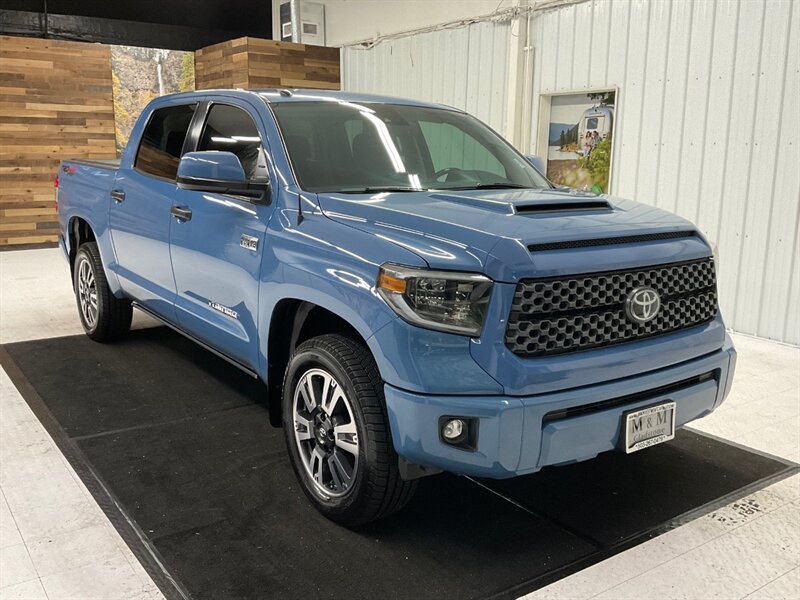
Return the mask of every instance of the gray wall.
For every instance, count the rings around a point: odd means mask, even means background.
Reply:
[[[800,101],[800,4],[787,0],[706,0],[662,2],[634,1],[586,2],[539,15],[533,22],[531,32],[536,50],[533,85],[535,100],[543,94],[595,87],[618,86],[616,140],[612,169],[612,193],[675,211],[695,222],[708,237],[718,243],[720,253],[719,284],[722,307],[728,324],[738,331],[796,344],[800,343],[800,278],[798,256],[800,205],[800,136],[798,132],[797,106]]]
[[[441,103],[464,109],[499,131],[504,133],[507,97],[506,88],[510,22],[500,23],[479,23],[471,26],[416,35],[383,42],[370,49],[356,47],[342,49],[342,86],[344,90],[378,93]]]

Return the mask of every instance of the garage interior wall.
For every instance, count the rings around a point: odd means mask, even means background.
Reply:
[[[51,243],[57,241],[57,219],[54,207],[53,182],[62,157],[107,159],[116,157],[110,48],[106,45],[44,39],[0,36],[0,246]]]
[[[473,113],[502,133],[522,150],[546,156],[547,148],[536,143],[540,127],[542,99],[554,93],[618,87],[611,193],[674,211],[691,220],[720,248],[719,285],[721,306],[728,325],[736,331],[800,345],[800,179],[798,138],[792,126],[800,91],[800,4],[787,0],[709,0],[652,2],[645,0],[580,0],[560,6],[535,3],[508,23],[487,22],[382,41],[367,49],[358,46],[342,48],[343,89],[397,95],[453,105]],[[528,135],[519,135],[514,119],[529,122]],[[527,40],[518,34],[529,24]]]
[[[111,46],[103,44],[0,35],[0,248],[52,244],[58,239],[53,183],[61,159],[112,159],[116,157]],[[339,49],[244,37],[199,50],[196,54],[197,88],[226,87],[299,87],[339,89]]]
[[[340,70],[339,51],[333,48],[247,37],[243,37],[200,49],[195,54],[195,81],[197,89],[232,88],[252,89],[274,87],[327,89],[340,90]]]
[[[324,6],[325,38],[325,45],[337,47],[375,38],[382,35],[417,29],[432,24],[441,23],[453,18],[455,12],[458,18],[468,18],[489,14],[501,4],[499,0],[301,0],[300,9],[302,18],[303,6],[307,1]],[[280,6],[289,0],[272,0],[272,39],[281,39]],[[502,4],[507,6],[520,0],[502,0]]]
[[[368,49],[357,47],[342,48],[342,89],[348,90],[415,98],[462,108],[485,122],[498,131],[505,134],[507,94],[509,40],[511,21],[478,23],[468,27],[449,29],[388,40]]]

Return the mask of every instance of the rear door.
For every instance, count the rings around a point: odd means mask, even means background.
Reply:
[[[175,321],[174,302],[176,292],[169,252],[169,232],[172,219],[170,213],[172,198],[176,191],[176,177],[177,169],[197,103],[175,103],[156,108],[147,117],[147,122],[132,164],[119,170],[112,187],[109,220],[117,264],[116,270],[124,291],[143,305],[170,321]]]
[[[257,330],[259,278],[267,224],[272,211],[272,205],[256,204],[243,197],[179,189],[174,198],[179,213],[190,218],[173,217],[170,238],[171,256],[176,288],[176,311],[179,324],[183,330],[254,371],[258,365]],[[203,104],[198,115],[191,146],[198,151],[216,150],[232,152],[238,156],[249,179],[261,181],[269,180],[265,129],[258,112],[248,103],[234,99]]]

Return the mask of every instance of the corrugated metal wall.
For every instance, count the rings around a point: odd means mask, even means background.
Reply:
[[[532,140],[537,140],[539,95],[591,88],[619,87],[611,192],[683,214],[720,245],[720,301],[728,324],[736,330],[800,345],[800,130],[796,116],[800,95],[800,3],[789,0],[589,0],[535,14],[531,21],[529,45],[533,47],[533,94],[533,114],[523,116],[531,122]],[[523,18],[513,23],[485,23],[382,42],[370,50],[347,48],[342,49],[343,89],[413,97],[457,106],[481,118],[510,139],[507,91],[517,89],[509,79],[510,53],[522,50],[515,42]]]
[[[800,4],[789,0],[680,0],[670,1],[624,0],[595,0],[543,13],[532,22],[531,32],[534,49],[534,105],[542,94],[609,86],[619,86],[611,192],[677,212],[695,222],[710,239],[717,241],[721,253],[719,291],[727,323],[736,330],[796,344],[800,343],[800,247],[800,132],[797,107],[800,102]],[[534,112],[533,131],[538,130]]]
[[[448,29],[385,41],[369,49],[346,47],[342,49],[342,89],[347,90],[416,98],[420,100],[441,103],[460,108],[476,116],[500,132],[505,131],[506,93],[510,22],[498,23],[487,22],[456,29]]]

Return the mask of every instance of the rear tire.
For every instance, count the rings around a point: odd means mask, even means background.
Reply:
[[[132,306],[130,300],[116,298],[109,288],[99,251],[95,242],[88,242],[81,245],[77,252],[73,272],[73,284],[82,326],[89,337],[97,342],[110,342],[124,337],[130,329],[132,318]]]
[[[293,468],[305,494],[318,510],[329,519],[345,526],[358,526],[386,516],[402,508],[411,498],[416,488],[416,481],[405,481],[400,476],[397,456],[393,446],[385,406],[383,383],[372,355],[364,344],[341,335],[323,335],[302,343],[290,359],[283,385],[283,413],[284,433]]]

